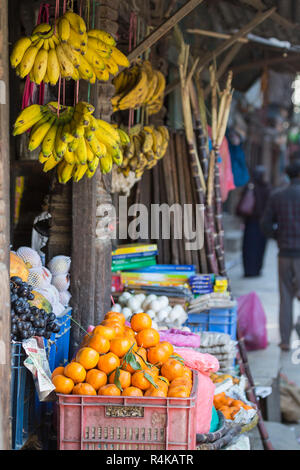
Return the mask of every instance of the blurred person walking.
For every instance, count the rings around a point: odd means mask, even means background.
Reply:
[[[300,154],[292,156],[290,164],[286,167],[286,172],[290,180],[288,186],[274,191],[270,197],[264,214],[261,223],[261,227],[267,238],[276,238],[279,250],[278,257],[278,269],[280,298],[279,321],[281,341],[280,348],[284,351],[290,350],[290,339],[293,328],[293,301],[296,296],[300,300]]]
[[[243,217],[245,226],[244,228],[242,253],[243,257],[244,277],[255,277],[260,276],[262,267],[266,245],[266,238],[260,227],[260,221],[265,209],[270,193],[270,187],[266,180],[266,172],[264,166],[259,165],[255,167],[250,181],[242,194],[241,200],[237,208],[237,215]]]

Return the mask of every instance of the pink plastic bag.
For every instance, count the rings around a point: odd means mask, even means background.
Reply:
[[[247,350],[252,351],[266,348],[268,343],[266,325],[266,316],[263,307],[259,298],[255,292],[252,292],[237,299],[238,305],[238,322],[240,334],[244,337],[245,343]]]
[[[204,354],[192,349],[184,348],[175,348],[175,353],[176,353],[183,357],[186,365],[191,368],[198,371],[198,387],[196,411],[196,434],[209,433],[212,416],[213,398],[214,398],[215,386],[209,376],[213,372],[217,372],[219,369],[219,362],[215,357],[209,354]]]
[[[200,346],[200,335],[186,331],[182,331],[177,329],[172,329],[166,330],[159,331],[160,337],[160,341],[167,341],[176,346],[180,347],[199,348]]]

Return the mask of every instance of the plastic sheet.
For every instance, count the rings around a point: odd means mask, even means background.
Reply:
[[[247,350],[252,351],[266,348],[268,343],[267,337],[266,318],[263,307],[259,298],[255,292],[250,293],[242,296],[237,299],[238,305],[238,321],[240,334],[243,336]]]

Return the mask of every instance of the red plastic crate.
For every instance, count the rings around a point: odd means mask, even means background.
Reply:
[[[126,450],[131,449],[146,450],[150,449],[187,450],[196,450],[196,415],[195,410],[196,404],[198,380],[197,373],[193,371],[193,389],[189,398],[127,397],[89,396],[64,395],[58,394],[58,445],[60,450]]]

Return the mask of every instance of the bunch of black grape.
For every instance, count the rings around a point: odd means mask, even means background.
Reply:
[[[25,282],[23,282],[21,278],[15,276],[10,279],[11,305],[11,339],[15,341],[20,341],[35,336],[41,336],[47,339],[50,339],[52,333],[58,333],[60,330],[60,326],[55,321],[56,317],[54,313],[48,313],[44,310],[34,306],[30,306],[29,301],[34,299],[34,294],[32,293],[33,287]]]

